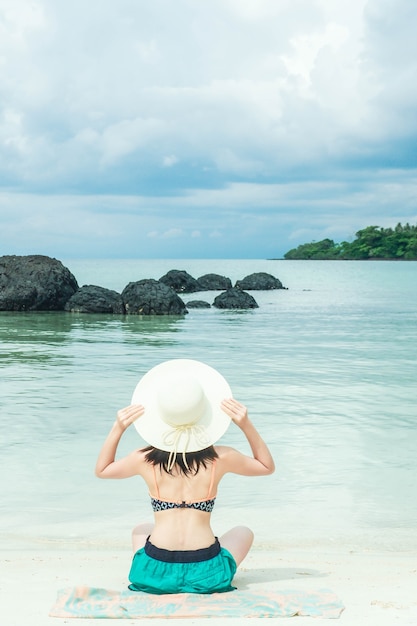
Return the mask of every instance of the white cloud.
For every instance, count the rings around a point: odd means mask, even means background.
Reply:
[[[171,167],[178,163],[179,160],[178,159],[175,155],[171,155],[167,156],[164,156],[162,162],[163,166],[166,167]]]
[[[27,41],[31,34],[43,28],[46,23],[46,18],[42,2],[19,0],[2,0],[0,8],[1,12],[0,31],[0,35],[3,45],[11,45],[17,48],[27,48]]]
[[[161,238],[166,239],[177,238],[182,236],[183,235],[183,231],[181,229],[177,228],[172,228],[162,233]]]
[[[157,141],[163,135],[164,125],[161,120],[153,119],[136,118],[131,120],[125,120],[111,125],[107,127],[100,138],[99,147],[102,156],[100,161],[105,165],[109,165],[138,150],[146,148],[151,144]]]
[[[336,24],[327,24],[322,33],[313,33],[306,35],[299,35],[290,41],[293,51],[293,55],[283,55],[282,58],[289,74],[300,76],[309,84],[311,83],[311,72],[316,62],[318,54],[323,48],[327,48],[327,53],[337,52],[349,36],[349,32],[346,27]]]
[[[0,246],[4,254],[38,252],[58,257],[119,256],[125,258],[131,255],[145,258],[159,256],[184,257],[183,242],[187,242],[187,251],[198,257],[209,257],[216,241],[216,254],[228,256],[278,256],[298,243],[330,237],[338,241],[352,237],[357,230],[369,224],[389,226],[401,221],[414,223],[417,219],[415,200],[417,193],[417,171],[401,172],[394,170],[375,173],[367,171],[359,178],[348,182],[341,180],[296,181],[279,184],[241,183],[214,190],[190,189],[187,194],[154,197],[138,196],[90,196],[56,195],[52,196],[5,193],[0,195]]]
[[[379,221],[415,216],[414,146],[417,121],[417,47],[415,29],[417,10],[414,0],[351,0],[348,4],[331,0],[220,0],[154,0],[150,3],[133,0],[71,0],[0,0],[0,167],[2,172],[3,206],[0,210],[0,234],[7,245],[21,246],[35,233],[42,245],[67,244],[78,225],[99,249],[107,236],[117,248],[135,234],[156,247],[185,238],[201,246],[217,232],[219,241],[231,225],[243,243],[248,222],[266,243],[276,227],[285,239],[301,232],[303,222],[320,233],[362,227],[367,216],[380,213]],[[27,218],[24,203],[39,214],[39,220]],[[15,205],[20,209],[12,215],[7,210]]]

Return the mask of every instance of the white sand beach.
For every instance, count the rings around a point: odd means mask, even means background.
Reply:
[[[415,626],[417,622],[417,553],[363,550],[350,550],[336,546],[288,547],[279,551],[256,545],[238,571],[235,582],[239,589],[262,590],[271,589],[282,590],[298,589],[315,590],[328,587],[339,596],[346,607],[338,623],[344,626]],[[88,585],[122,591],[126,586],[131,554],[128,550],[99,549],[50,550],[43,548],[27,550],[2,550],[0,554],[1,626],[48,626],[73,623],[80,626],[97,624],[97,620],[85,619],[65,619],[49,617],[48,613],[54,603],[58,589],[80,585]],[[296,616],[292,619],[298,626],[329,624],[329,619]],[[125,625],[137,623],[137,619],[111,620]],[[179,620],[195,624],[207,623],[206,619]],[[242,619],[228,618],[229,624],[241,623]],[[153,624],[166,624],[166,620],[152,619]],[[251,619],[252,624],[261,623],[262,619]],[[283,618],[277,618],[272,621],[281,622]]]

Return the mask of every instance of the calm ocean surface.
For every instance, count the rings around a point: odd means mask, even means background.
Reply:
[[[259,545],[295,545],[339,541],[347,544],[399,550],[417,547],[417,263],[383,262],[303,262],[252,260],[110,260],[63,260],[80,284],[95,284],[121,291],[129,281],[160,277],[170,269],[184,269],[195,277],[211,272],[228,276],[234,281],[258,270],[277,276],[289,290],[252,293],[260,307],[254,311],[191,310],[184,318],[145,318],[47,313],[0,313],[1,459],[0,540],[3,547],[129,547],[131,526],[152,516],[145,488],[138,477],[122,481],[100,481],[94,477],[95,458],[119,407],[128,405],[136,382],[149,368],[168,358],[199,358],[221,371],[231,384],[234,395],[248,406],[252,419],[270,445],[278,465],[274,476],[263,478],[225,477],[213,516],[213,528],[221,534],[229,525],[248,523],[254,528]],[[248,450],[240,432],[232,426],[221,441]],[[121,443],[122,454],[143,444],[133,428]],[[199,298],[212,302],[217,292],[183,295],[184,301]]]

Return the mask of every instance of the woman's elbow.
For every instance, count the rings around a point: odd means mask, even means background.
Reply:
[[[275,471],[276,467],[274,461],[266,466],[265,467],[265,475],[272,475]]]
[[[96,466],[94,473],[96,477],[102,479],[106,478],[105,471],[105,469],[100,468]]]

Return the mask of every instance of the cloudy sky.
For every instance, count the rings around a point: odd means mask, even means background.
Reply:
[[[330,237],[336,241],[353,240],[356,231],[368,225],[395,226],[398,221],[417,223],[417,0],[117,0],[0,0],[0,255],[41,253],[61,258],[276,258],[300,243]]]

